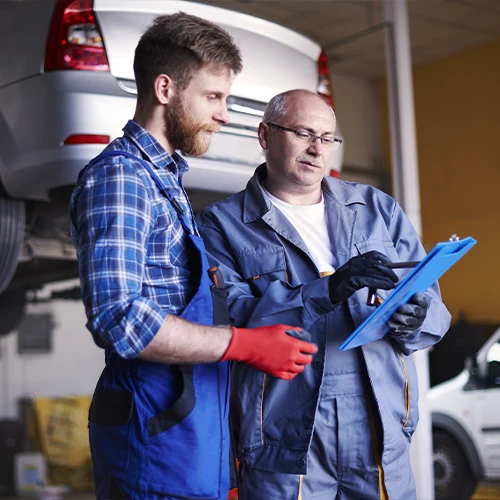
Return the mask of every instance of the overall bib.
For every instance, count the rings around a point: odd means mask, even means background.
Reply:
[[[89,412],[89,431],[97,500],[217,499],[226,500],[229,486],[229,439],[228,422],[229,366],[228,362],[196,365],[174,365],[148,362],[138,359],[127,360],[119,357],[116,353],[106,350],[106,365],[97,385]],[[170,202],[199,257],[197,273],[200,277],[198,289],[180,316],[188,321],[203,325],[228,324],[227,314],[213,319],[214,304],[218,302],[217,311],[221,310],[220,302],[225,300],[224,291],[211,288],[208,273],[208,263],[202,239],[191,231],[181,207],[149,163],[125,151],[105,151],[90,163],[94,163],[109,156],[124,156],[140,162],[149,173],[162,193]]]

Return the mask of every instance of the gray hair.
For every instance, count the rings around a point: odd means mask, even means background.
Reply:
[[[317,93],[303,89],[294,89],[275,95],[268,103],[265,109],[262,122],[279,123],[285,115],[288,109],[291,98],[297,94],[302,94],[309,95],[321,98]],[[332,108],[332,112],[334,116],[335,124],[336,126],[336,117]]]

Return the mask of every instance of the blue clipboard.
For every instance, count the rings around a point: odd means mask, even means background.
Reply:
[[[388,330],[386,323],[399,306],[407,302],[414,293],[424,292],[431,286],[451,267],[477,243],[471,236],[460,240],[443,242],[438,243],[414,269],[405,277],[401,280],[380,306],[376,308],[372,314],[339,346],[339,350],[343,351],[360,346],[369,342],[379,340],[387,334]]]

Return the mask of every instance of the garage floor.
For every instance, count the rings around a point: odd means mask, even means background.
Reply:
[[[482,482],[471,499],[472,500],[500,500],[500,482]],[[95,496],[91,493],[87,493],[83,494],[77,494],[66,496],[65,495],[64,500],[95,500]],[[16,498],[4,498],[1,500],[18,500],[16,496]]]

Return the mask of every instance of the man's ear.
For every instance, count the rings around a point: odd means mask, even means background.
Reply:
[[[259,142],[263,150],[267,150],[268,142],[268,137],[270,130],[270,128],[266,123],[262,122],[259,124],[258,131],[258,136]]]
[[[155,78],[154,83],[154,92],[156,100],[160,104],[168,104],[171,99],[175,93],[175,83],[168,75],[164,74],[160,74]]]

